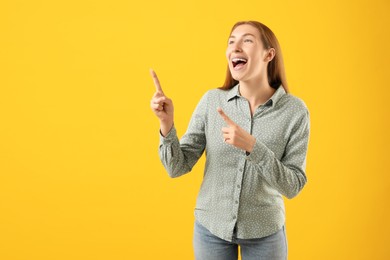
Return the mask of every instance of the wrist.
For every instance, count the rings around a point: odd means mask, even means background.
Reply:
[[[247,154],[252,152],[254,148],[256,142],[256,138],[251,135],[250,134],[250,139],[248,143],[247,149],[246,150]]]
[[[163,136],[166,137],[171,130],[173,126],[173,121],[168,121],[170,122],[164,121],[160,121],[160,131]]]

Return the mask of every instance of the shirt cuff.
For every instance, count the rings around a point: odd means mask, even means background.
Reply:
[[[160,144],[171,144],[176,138],[177,140],[177,135],[176,130],[174,126],[173,125],[171,129],[165,137],[162,135],[161,130],[159,130],[160,140]]]

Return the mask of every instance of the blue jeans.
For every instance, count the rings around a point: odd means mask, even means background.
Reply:
[[[233,241],[231,242],[222,239],[214,235],[199,223],[195,220],[193,243],[196,260],[238,260],[238,246],[240,246],[241,256],[242,260],[283,260],[287,259],[287,241],[284,227],[276,233],[269,236],[257,239],[238,239],[234,233],[233,237]]]

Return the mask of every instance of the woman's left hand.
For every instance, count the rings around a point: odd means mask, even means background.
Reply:
[[[227,116],[221,108],[217,108],[218,113],[219,113],[225,122],[227,123],[227,127],[222,127],[223,137],[225,142],[245,151],[251,153],[256,142],[256,141],[255,137],[254,137],[243,129]]]

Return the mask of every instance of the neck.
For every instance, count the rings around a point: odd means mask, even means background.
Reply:
[[[253,111],[260,105],[264,104],[275,92],[276,90],[269,85],[267,78],[263,78],[263,80],[245,81],[241,81],[239,82],[240,86],[240,94],[249,101],[251,108],[253,108]]]

